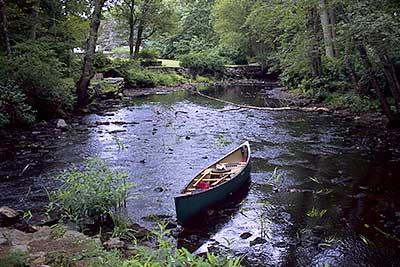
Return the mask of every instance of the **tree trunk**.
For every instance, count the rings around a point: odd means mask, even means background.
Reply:
[[[309,32],[311,33],[310,40],[311,38],[310,48],[311,70],[311,74],[313,78],[317,78],[321,76],[322,69],[321,66],[320,41],[321,37],[320,25],[318,15],[316,8],[311,8],[308,13],[308,24]]]
[[[369,59],[366,48],[365,47],[361,42],[358,42],[357,46],[362,62],[367,74],[370,79],[371,84],[376,90],[381,106],[383,112],[389,120],[390,123],[394,122],[395,118],[390,106],[387,100],[384,90],[379,84],[376,77],[376,73]]]
[[[95,53],[99,27],[100,26],[102,9],[106,0],[96,0],[91,20],[89,38],[87,42],[87,46],[84,61],[84,66],[83,71],[79,80],[77,83],[77,100],[76,111],[79,112],[83,107],[87,106],[89,100],[88,89],[90,82],[94,75],[93,70],[93,64]]]
[[[39,27],[39,14],[40,4],[40,0],[38,0],[34,2],[32,9],[32,15],[31,13],[32,20],[32,24],[30,36],[30,39],[35,40],[36,40],[37,36],[37,31]]]
[[[387,80],[390,90],[394,99],[397,111],[400,113],[400,84],[395,72],[394,67],[387,54],[379,54],[379,58],[383,65],[385,76]]]
[[[8,31],[8,25],[5,8],[5,2],[4,0],[0,0],[0,15],[1,29],[3,37],[5,52],[6,58],[9,60],[13,59],[12,58],[12,53],[11,48]]]
[[[133,58],[134,56],[134,50],[135,46],[134,33],[135,22],[134,15],[135,1],[133,0],[128,4],[130,4],[129,9],[130,7],[129,20],[128,18],[129,30],[129,40],[130,58]]]
[[[137,36],[135,46],[134,57],[135,59],[139,58],[140,47],[141,47],[142,42],[142,38],[144,29],[144,25],[140,22],[139,26],[138,27]]]
[[[326,54],[329,57],[334,57],[334,51],[332,38],[332,34],[331,30],[330,23],[329,15],[327,7],[327,0],[321,0],[319,1],[320,5],[320,18],[323,31],[324,41],[325,46]]]
[[[361,89],[361,88],[358,84],[358,79],[355,71],[352,64],[351,63],[349,57],[349,43],[347,43],[345,49],[345,54],[344,59],[347,71],[348,71],[352,85],[353,89],[361,95],[365,94],[364,93]]]
[[[332,39],[332,42],[334,54],[335,57],[338,57],[339,55],[336,38],[337,37],[336,30],[337,19],[336,16],[336,10],[334,9],[330,9],[329,13],[330,27],[330,31]]]

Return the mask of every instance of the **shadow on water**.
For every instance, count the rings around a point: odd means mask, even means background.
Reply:
[[[209,207],[206,211],[192,219],[184,225],[183,231],[179,235],[177,238],[178,247],[183,247],[192,252],[196,251],[204,243],[208,241],[210,237],[217,232],[239,212],[241,206],[241,202],[247,197],[250,185],[250,180],[240,188],[223,201],[214,205]]]
[[[16,209],[40,210],[46,203],[42,185],[55,189],[53,176],[72,163],[79,165],[84,158],[96,156],[105,159],[115,168],[128,172],[129,178],[136,186],[131,189],[128,201],[128,212],[132,220],[151,228],[155,224],[142,220],[147,216],[175,217],[174,196],[201,170],[246,140],[250,142],[252,151],[251,185],[240,195],[236,195],[212,213],[199,219],[206,224],[186,227],[178,239],[178,244],[192,251],[218,245],[230,248],[235,254],[243,255],[246,266],[400,266],[400,156],[397,149],[364,147],[348,137],[348,133],[360,126],[354,121],[347,121],[329,114],[293,112],[269,112],[243,109],[220,112],[231,107],[182,91],[166,95],[155,95],[135,99],[129,106],[101,115],[89,115],[79,123],[74,124],[69,132],[44,131],[40,133],[21,133],[3,138],[0,147],[0,205],[6,205]],[[235,85],[211,88],[203,92],[234,102],[262,106],[278,106],[285,103],[271,97],[269,91],[278,84],[271,82],[258,85]],[[29,163],[30,167],[20,174]]]

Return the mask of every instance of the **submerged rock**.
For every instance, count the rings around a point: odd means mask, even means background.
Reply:
[[[251,237],[253,235],[251,233],[247,232],[243,233],[239,236],[243,239],[247,239]]]
[[[18,222],[19,218],[19,213],[16,211],[8,207],[1,207],[0,210],[0,227],[9,226]]]
[[[252,241],[250,241],[250,246],[253,246],[263,244],[267,242],[268,241],[260,237],[258,237]]]
[[[56,125],[57,128],[63,130],[67,130],[68,128],[68,126],[66,122],[64,122],[66,121],[62,119],[58,119]]]

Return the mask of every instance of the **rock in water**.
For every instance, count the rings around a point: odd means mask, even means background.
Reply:
[[[0,210],[0,227],[6,227],[18,222],[19,218],[19,216],[18,212],[8,207],[1,207]]]
[[[68,126],[66,122],[64,122],[66,121],[62,119],[58,119],[57,122],[56,126],[58,129],[67,130],[68,128]]]
[[[111,238],[111,239],[107,241],[103,244],[104,246],[107,250],[118,249],[123,248],[125,244],[124,244],[123,240],[122,242],[119,238]]]

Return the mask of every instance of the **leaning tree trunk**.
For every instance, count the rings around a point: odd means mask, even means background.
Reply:
[[[353,89],[357,92],[362,95],[364,93],[358,83],[358,80],[357,75],[352,64],[351,63],[349,58],[350,42],[346,43],[345,50],[344,60],[348,74],[349,74]]]
[[[83,107],[87,106],[89,101],[88,88],[91,80],[94,75],[93,70],[93,64],[95,53],[99,27],[100,25],[102,9],[106,0],[96,0],[94,10],[92,16],[90,27],[90,33],[89,38],[87,42],[87,46],[84,61],[84,66],[83,71],[79,80],[77,83],[77,98],[76,111],[79,112]]]
[[[379,54],[379,58],[383,65],[385,76],[389,87],[395,102],[396,108],[398,113],[400,113],[400,84],[395,72],[394,66],[393,65],[387,54]]]
[[[1,29],[3,37],[5,52],[6,58],[9,60],[13,59],[12,58],[12,53],[11,48],[8,31],[7,24],[7,19],[5,9],[5,2],[4,0],[0,0],[0,15]]]
[[[320,18],[323,31],[324,41],[325,46],[326,54],[329,57],[334,57],[334,49],[333,44],[332,35],[328,10],[327,5],[327,0],[321,0],[319,1],[320,7]]]
[[[308,13],[308,26],[310,34],[310,50],[311,70],[311,74],[313,78],[317,78],[321,76],[322,71],[321,62],[320,44],[321,34],[320,25],[318,15],[316,8],[311,8]]]
[[[389,120],[390,123],[394,122],[396,119],[387,100],[384,90],[379,84],[379,83],[376,77],[376,73],[372,64],[368,56],[367,51],[364,45],[360,42],[358,42],[357,46],[362,62],[363,65],[372,85],[376,90],[381,106],[383,112]]]
[[[143,34],[144,28],[144,26],[141,22],[138,27],[137,36],[135,46],[134,57],[135,59],[139,58],[140,46],[141,48]]]

